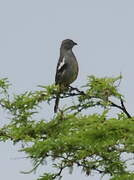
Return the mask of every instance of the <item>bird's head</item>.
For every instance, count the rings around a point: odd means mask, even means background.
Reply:
[[[76,45],[78,44],[74,42],[74,41],[70,39],[66,39],[62,41],[61,48],[67,50],[71,49]]]

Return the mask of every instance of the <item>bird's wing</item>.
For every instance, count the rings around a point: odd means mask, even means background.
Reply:
[[[65,57],[63,57],[59,59],[57,66],[55,78],[55,84],[59,84],[60,82],[61,77],[63,72],[66,68],[67,64],[65,61]]]

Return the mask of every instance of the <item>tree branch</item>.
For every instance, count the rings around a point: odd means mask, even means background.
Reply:
[[[66,94],[68,95],[63,97],[63,96],[60,98],[66,98],[72,96],[77,96],[82,95],[87,96],[87,94],[83,91],[81,91],[77,88],[73,88],[75,87],[70,86],[70,90],[68,94]],[[121,105],[118,105],[113,102],[109,100],[109,101],[111,105],[112,106],[117,108],[121,110],[125,113],[128,118],[132,118],[132,117],[127,110],[121,97],[120,101]],[[88,96],[89,100],[90,98],[94,98],[98,99],[98,97],[92,96]],[[81,107],[78,111],[80,112],[81,111],[85,108]],[[70,91],[75,91],[78,93],[73,93]],[[96,103],[98,104],[94,104],[96,105],[100,105],[100,103]],[[80,103],[78,106],[80,107]],[[90,108],[90,105],[89,106]]]

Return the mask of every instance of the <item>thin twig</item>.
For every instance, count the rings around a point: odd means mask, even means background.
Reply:
[[[78,92],[80,95],[86,95],[84,91],[81,91],[77,88],[75,88],[71,86],[68,87],[70,87],[70,91],[74,91],[74,90]]]
[[[54,175],[53,178],[54,179],[57,177],[61,177],[61,174],[63,170],[65,167],[62,166],[62,168],[61,166],[59,172]]]
[[[133,118],[131,116],[126,109],[126,108],[122,99],[120,99],[122,108],[124,112],[127,116],[129,118]]]
[[[122,99],[121,100],[120,98],[121,106],[116,104],[111,101],[110,100],[111,106],[116,107],[119,109],[120,109],[126,114],[128,118],[132,118],[132,117],[128,112],[126,109],[126,108]]]
[[[95,167],[95,165],[94,165],[91,167],[87,166],[84,164],[78,163],[80,162],[75,162],[77,165],[78,166],[86,168],[89,168],[99,172],[101,174],[105,172],[105,171],[100,170]]]

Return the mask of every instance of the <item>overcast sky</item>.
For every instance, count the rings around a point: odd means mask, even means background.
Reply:
[[[75,81],[74,86],[80,87],[86,80],[87,76],[92,74],[99,77],[110,76],[118,76],[121,72],[123,76],[120,91],[126,96],[126,104],[129,112],[133,114],[134,98],[134,84],[133,86],[134,68],[134,0],[65,0],[15,0],[1,0],[0,3],[0,78],[8,77],[13,86],[12,91],[19,93],[29,90],[35,90],[38,85],[48,85],[54,83],[55,70],[59,54],[59,48],[60,44],[63,39],[70,38],[77,42],[78,46],[74,48],[74,52],[79,62],[80,72],[77,81]],[[9,180],[7,179],[20,180],[31,180],[36,179],[41,171],[36,174],[24,175],[18,173],[23,170],[27,170],[31,168],[31,163],[24,159],[16,159],[16,157],[24,157],[24,153],[23,155],[17,152],[18,146],[14,147],[10,142],[0,144],[0,170],[0,179]],[[98,175],[88,178],[81,174],[81,170],[76,169],[71,177],[68,175],[68,171],[66,171],[63,180],[72,180],[76,179],[85,180],[98,180]],[[1,116],[1,125],[7,120]],[[49,113],[52,111],[52,107],[47,109]],[[106,176],[105,180],[109,180]]]

